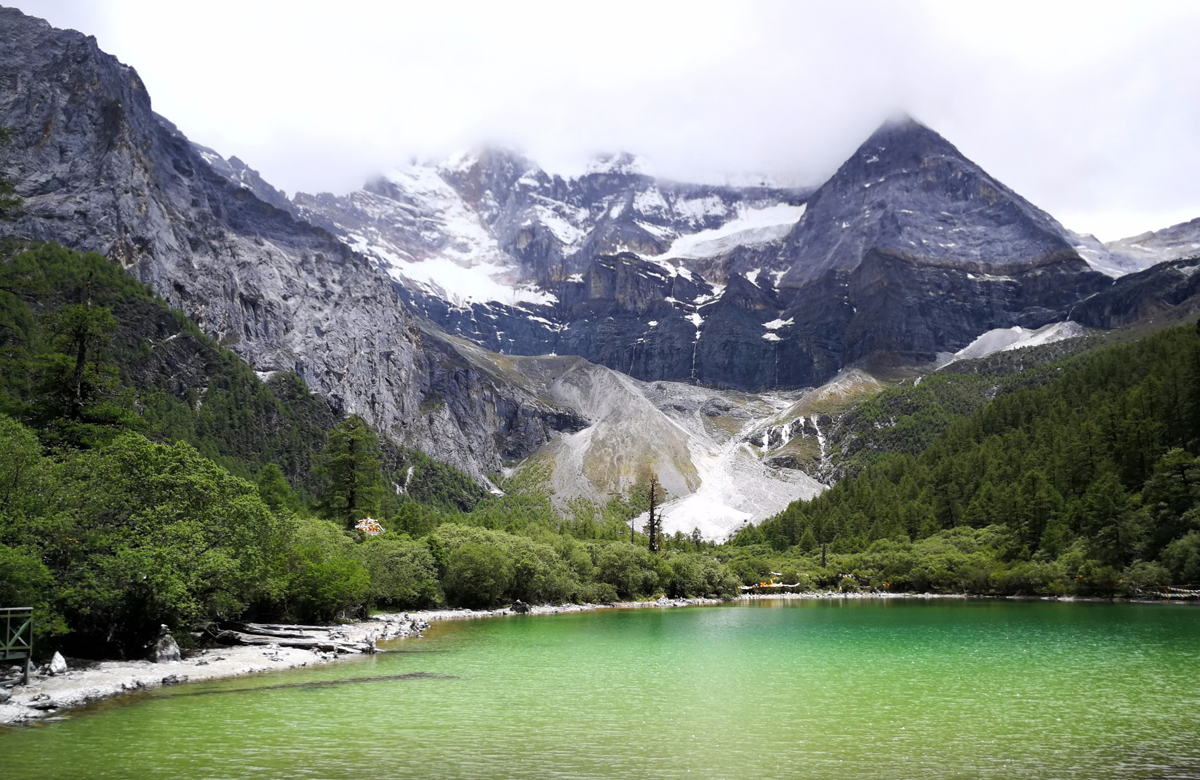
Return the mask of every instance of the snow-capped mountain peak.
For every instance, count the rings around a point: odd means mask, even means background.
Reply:
[[[650,175],[644,160],[640,157],[631,153],[622,151],[615,153],[602,153],[597,155],[589,162],[585,171],[585,175],[598,174],[642,175]]]

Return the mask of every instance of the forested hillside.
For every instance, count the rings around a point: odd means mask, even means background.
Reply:
[[[793,568],[811,566],[824,546],[844,573],[856,571],[861,582],[901,589],[967,590],[974,592],[1072,593],[1108,595],[1155,584],[1200,582],[1200,464],[1196,457],[1200,431],[1200,336],[1192,325],[1159,332],[1136,343],[1112,347],[1043,367],[1060,375],[1040,389],[1022,389],[997,397],[977,414],[955,421],[918,454],[888,454],[810,503],[796,503],[758,527],[744,529],[733,542],[740,547],[763,545],[794,560]]]
[[[46,244],[9,243],[0,257],[0,605],[35,604],[43,650],[60,645],[80,655],[135,655],[160,624],[186,630],[241,616],[317,621],[358,614],[375,607],[492,606],[517,598],[537,602],[732,593],[738,582],[693,540],[671,539],[666,555],[650,555],[640,535],[631,544],[626,521],[643,509],[639,501],[576,502],[566,515],[557,511],[533,474],[513,482],[502,496],[490,496],[461,472],[378,437],[357,417],[343,418],[292,374],[278,374],[265,381],[107,259]],[[382,519],[387,532],[371,539],[352,527],[367,514]]]
[[[830,457],[838,479],[856,475],[882,457],[898,453],[917,455],[956,420],[979,411],[992,399],[1020,389],[1037,389],[1055,378],[1059,372],[1058,360],[1095,348],[1103,343],[1103,336],[1091,335],[1011,352],[999,352],[983,358],[956,362],[933,373],[903,382],[857,403],[840,418],[830,434]]]

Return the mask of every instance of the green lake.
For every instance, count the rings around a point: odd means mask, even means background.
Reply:
[[[816,600],[673,609],[645,609],[440,623],[423,639],[392,642],[385,654],[314,668],[170,688],[93,705],[59,722],[0,732],[0,778],[32,778],[788,778],[1137,778],[1200,777],[1200,608],[1183,605],[976,601]]]

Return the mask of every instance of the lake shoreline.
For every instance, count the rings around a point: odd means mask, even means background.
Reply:
[[[190,653],[183,660],[160,663],[147,660],[88,662],[86,666],[57,675],[34,674],[29,685],[10,688],[11,698],[0,704],[0,727],[21,725],[61,717],[64,713],[101,700],[169,685],[232,678],[252,674],[326,664],[355,656],[302,648],[281,647],[274,644],[213,647]],[[507,607],[494,610],[449,609],[417,610],[400,613],[378,613],[367,620],[331,627],[348,643],[387,642],[407,638],[417,638],[432,622],[499,617],[524,616]],[[723,599],[662,599],[654,601],[530,606],[528,616],[584,612],[608,609],[664,608],[721,604]]]
[[[100,700],[169,685],[232,678],[252,674],[326,664],[353,656],[302,648],[289,648],[271,644],[212,647],[192,653],[181,661],[158,663],[151,661],[101,661],[54,676],[34,675],[29,685],[10,688],[11,698],[0,704],[0,727],[20,725],[60,717],[66,712]],[[567,614],[619,609],[671,608],[786,600],[977,600],[1166,603],[1158,600],[1135,600],[1074,597],[1006,597],[953,594],[867,592],[850,593],[818,591],[793,593],[747,594],[724,599],[708,598],[668,599],[606,603],[531,605],[527,612],[516,613],[509,607],[492,610],[438,609],[376,614],[368,620],[330,627],[350,643],[387,642],[407,638],[420,638],[431,623],[444,621]]]

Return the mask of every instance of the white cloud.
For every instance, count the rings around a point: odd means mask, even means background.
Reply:
[[[564,3],[426,2],[252,3],[218,0],[197,4],[120,0],[24,0],[24,10],[96,35],[102,47],[138,69],[160,111],[196,140],[242,158],[284,189],[347,191],[372,173],[413,157],[435,157],[490,141],[516,146],[550,169],[575,170],[596,150],[630,149],[645,156],[655,172],[669,177],[718,180],[726,173],[765,172],[818,184],[884,117],[904,108],[937,130],[1000,179],[1074,228],[1111,240],[1113,230],[1160,228],[1180,213],[1200,215],[1200,148],[1194,129],[1200,116],[1200,8],[1190,3],[919,2],[646,2]]]

